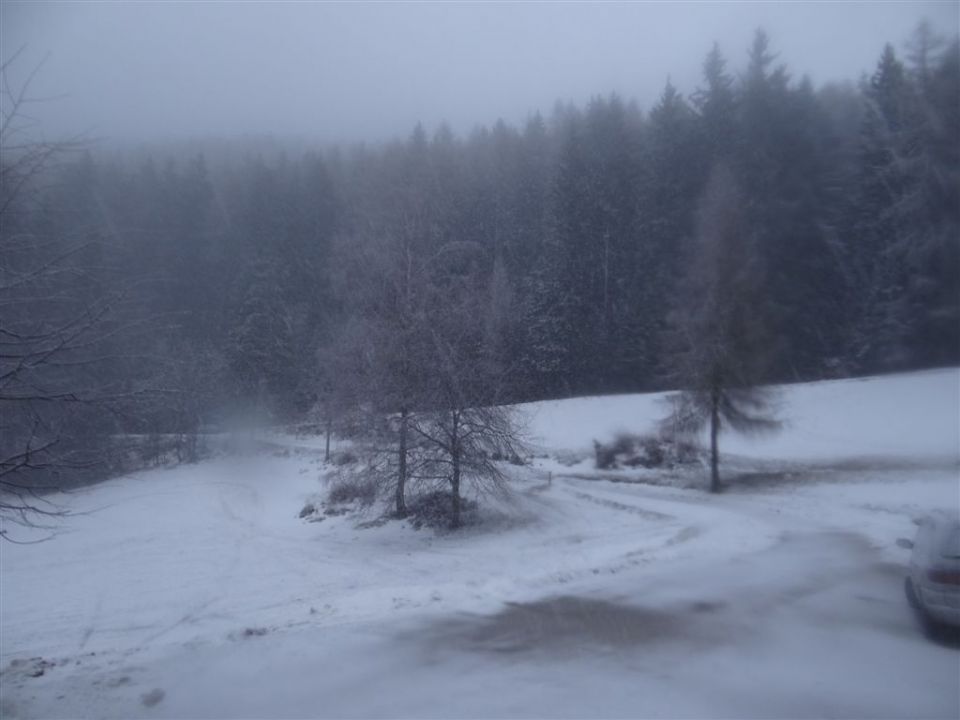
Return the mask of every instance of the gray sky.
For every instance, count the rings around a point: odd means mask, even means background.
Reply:
[[[419,119],[430,129],[445,119],[459,133],[500,118],[520,123],[537,108],[548,113],[557,99],[583,102],[593,95],[615,91],[648,107],[658,96],[668,75],[685,94],[697,86],[702,60],[714,40],[719,41],[733,71],[741,68],[754,28],[762,25],[795,78],[808,73],[817,84],[836,79],[855,79],[873,67],[886,40],[899,47],[919,20],[925,17],[944,35],[957,33],[959,2],[822,2],[448,3],[110,2],[3,2],[0,32],[4,60],[23,44],[28,47],[18,69],[24,69],[51,53],[35,85],[36,94],[67,96],[35,108],[49,136],[87,129],[100,138],[130,140],[264,133],[300,136],[323,141],[376,140],[408,132]]]

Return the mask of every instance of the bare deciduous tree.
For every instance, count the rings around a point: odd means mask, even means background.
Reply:
[[[522,457],[523,449],[518,421],[511,409],[499,406],[506,383],[506,373],[496,362],[503,308],[487,307],[503,299],[492,296],[477,268],[483,251],[473,243],[447,242],[431,253],[417,252],[410,231],[354,238],[351,249],[359,255],[347,272],[359,297],[351,298],[361,313],[345,325],[334,351],[325,358],[340,410],[346,409],[343,395],[352,396],[354,405],[366,408],[365,453],[359,481],[375,483],[383,493],[390,493],[396,516],[403,517],[409,512],[407,496],[413,485],[417,494],[439,491],[449,493],[451,525],[460,525],[462,483],[470,481],[479,492],[504,490],[506,478],[501,461]]]
[[[83,146],[81,138],[58,141],[45,140],[28,112],[31,105],[42,100],[29,95],[39,65],[20,82],[13,79],[20,51],[0,66],[2,121],[0,128],[0,520],[33,527],[65,513],[43,495],[60,487],[63,473],[81,474],[100,462],[98,440],[107,436],[100,402],[109,394],[115,398],[128,392],[111,379],[111,348],[121,330],[114,313],[115,296],[103,290],[91,260],[96,254],[95,241],[69,234],[39,232],[33,219],[45,184],[50,180],[56,165]],[[10,540],[7,527],[0,534]]]
[[[515,411],[502,404],[509,374],[497,352],[505,313],[491,311],[489,305],[502,299],[491,295],[475,270],[482,252],[477,246],[462,243],[442,248],[442,264],[437,269],[444,282],[435,283],[430,290],[431,299],[428,344],[423,355],[429,362],[429,371],[422,398],[430,412],[420,412],[413,428],[431,450],[435,477],[448,482],[451,499],[451,526],[458,527],[461,522],[461,492],[464,481],[470,481],[478,492],[505,491],[507,478],[502,463],[509,460],[517,462],[524,452],[523,431]]]

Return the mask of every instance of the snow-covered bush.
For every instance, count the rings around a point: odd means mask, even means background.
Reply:
[[[516,452],[507,452],[495,451],[490,454],[490,459],[496,462],[507,462],[516,466],[523,466],[528,463]]]
[[[332,453],[330,457],[330,461],[333,465],[338,466],[350,465],[358,462],[358,458],[356,454],[349,450],[342,450],[337,452]]]
[[[635,435],[627,433],[620,433],[607,445],[594,440],[595,468],[602,470],[639,467],[648,468],[673,467],[677,465],[698,462],[701,451],[691,442],[666,435]]]
[[[340,505],[356,503],[364,507],[374,504],[377,496],[377,488],[374,482],[364,478],[340,478],[331,484],[327,494],[327,502],[332,505]]]
[[[412,526],[418,529],[425,527],[436,529],[449,529],[453,523],[450,492],[446,490],[438,490],[416,496],[407,503],[408,518]],[[477,510],[478,506],[475,501],[461,497],[459,525],[464,526],[475,524],[478,520]]]

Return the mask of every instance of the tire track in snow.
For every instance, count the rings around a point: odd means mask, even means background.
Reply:
[[[755,513],[744,513],[712,496],[694,497],[690,491],[656,488],[639,484],[610,483],[565,476],[556,476],[562,481],[558,485],[564,493],[577,500],[613,510],[625,516],[632,516],[675,527],[675,531],[662,542],[635,547],[623,553],[621,565],[652,561],[665,552],[674,555],[682,550],[682,555],[723,553],[727,547],[735,547],[739,551],[762,551],[776,543],[783,529],[769,516],[758,517]]]
[[[600,575],[614,574],[633,569],[648,562],[662,550],[684,543],[699,536],[701,531],[661,507],[656,510],[632,501],[632,497],[606,497],[591,486],[590,493],[584,490],[585,481],[565,476],[554,476],[555,483],[543,489],[537,499],[549,505],[564,518],[563,523],[569,527],[569,533],[564,536],[570,545],[570,551],[559,555],[560,564],[522,584],[538,588],[564,586]],[[584,512],[585,506],[604,510],[602,521]],[[598,533],[596,527],[602,527],[603,531]]]

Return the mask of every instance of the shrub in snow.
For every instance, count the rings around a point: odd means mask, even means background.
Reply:
[[[527,463],[515,452],[505,452],[495,451],[490,455],[490,459],[496,462],[507,462],[516,466],[525,466]]]
[[[645,464],[645,457],[641,457],[641,440],[639,436],[622,433],[615,437],[613,441],[608,444],[602,444],[594,439],[595,463],[597,469],[615,469],[623,466],[634,467],[641,464]]]
[[[666,460],[666,451],[663,442],[660,438],[649,436],[644,436],[639,439],[643,457],[646,461],[646,466],[655,467],[659,467],[663,466]]]
[[[446,490],[439,490],[417,496],[407,504],[408,518],[412,526],[417,529],[428,527],[436,529],[449,529],[453,523],[450,492]],[[477,502],[461,497],[459,525],[464,526],[478,523]]]
[[[679,464],[697,464],[703,461],[704,457],[704,451],[696,444],[688,440],[666,437],[664,441],[669,452],[667,458],[668,462],[671,466]]]
[[[341,466],[353,464],[358,461],[356,454],[345,449],[344,451],[336,452],[331,455],[330,462],[336,466]]]
[[[377,494],[376,484],[366,479],[357,478],[355,479],[339,479],[330,486],[327,497],[328,504],[335,505],[351,504],[355,502],[364,507],[374,504]]]
[[[700,453],[696,446],[688,441],[663,435],[634,435],[621,432],[609,444],[603,444],[595,440],[594,444],[596,468],[602,470],[639,467],[648,468],[673,467],[679,464],[698,462]]]
[[[594,439],[595,467],[602,470],[612,469],[616,467],[616,456],[612,449],[603,445]]]

